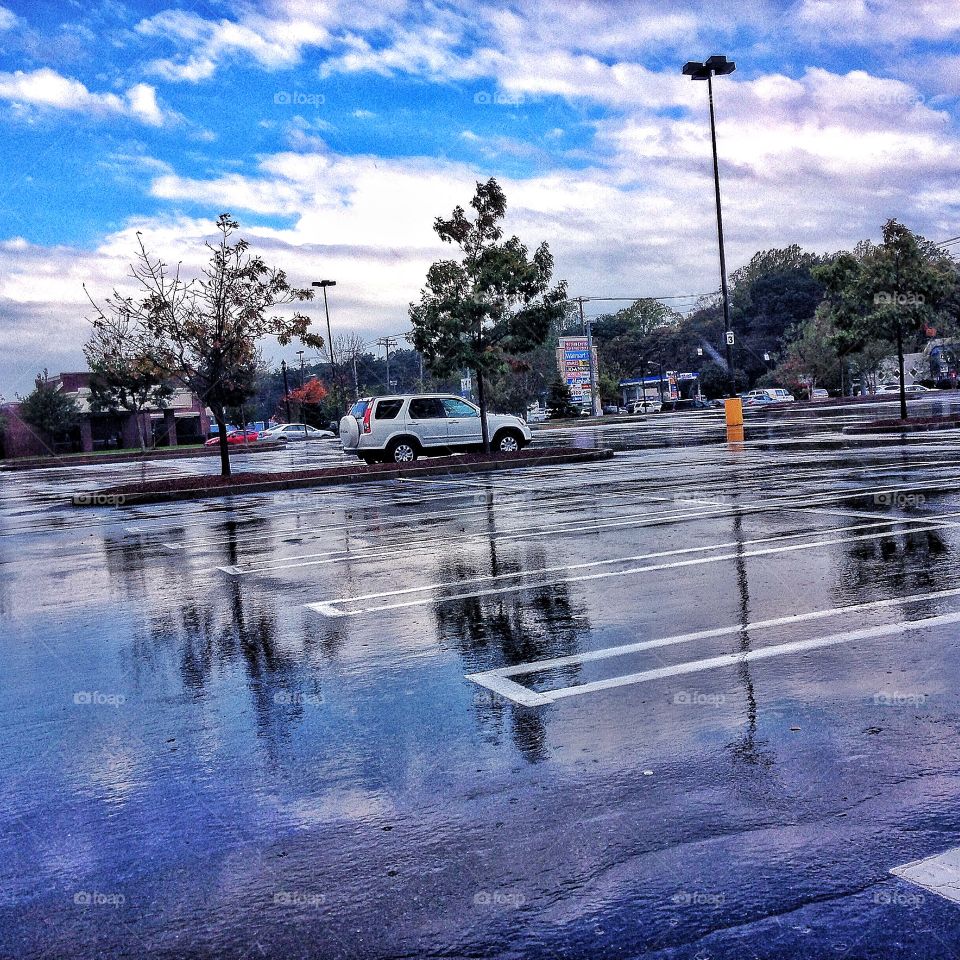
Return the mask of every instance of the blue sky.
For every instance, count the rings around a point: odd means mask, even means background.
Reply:
[[[233,211],[256,246],[303,284],[323,274],[339,281],[331,308],[336,327],[369,338],[407,329],[405,304],[416,298],[429,262],[444,252],[429,229],[433,218],[470,199],[475,180],[498,176],[510,202],[509,227],[531,245],[547,239],[573,295],[626,296],[705,293],[718,287],[705,89],[679,75],[683,61],[722,52],[738,62],[738,72],[715,83],[731,270],[759,249],[797,242],[812,250],[835,250],[878,235],[883,220],[894,215],[935,240],[960,234],[957,108],[960,91],[960,5],[954,0],[921,0],[908,8],[891,0],[764,0],[757,2],[537,2],[489,4],[275,0],[271,3],[10,3],[0,8],[0,302],[7,336],[0,360],[0,395],[26,391],[36,370],[81,368],[85,332],[83,283],[98,297],[124,284],[136,229],[157,252],[196,268],[201,241],[221,210]]]

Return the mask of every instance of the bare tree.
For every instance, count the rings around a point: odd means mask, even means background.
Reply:
[[[130,271],[145,293],[141,301],[123,298],[115,291],[102,307],[95,304],[94,328],[108,328],[125,309],[131,320],[129,334],[138,349],[149,344],[157,366],[165,375],[186,385],[212,410],[220,435],[221,474],[230,475],[229,449],[226,437],[226,410],[240,406],[255,390],[258,359],[257,341],[271,335],[283,346],[295,338],[310,347],[323,348],[323,338],[308,331],[310,319],[297,311],[291,316],[280,316],[271,312],[281,305],[312,299],[312,290],[291,288],[282,269],[268,267],[261,258],[250,254],[247,240],[233,238],[239,224],[224,212],[215,223],[220,236],[215,243],[206,243],[211,258],[198,277],[188,280],[181,279],[179,263],[174,269],[149,253],[139,232],[137,258]]]

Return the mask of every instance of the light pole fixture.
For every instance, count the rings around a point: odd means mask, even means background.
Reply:
[[[328,347],[331,369],[331,376],[333,383],[334,395],[334,399],[338,412],[340,407],[338,384],[338,379],[336,373],[331,329],[327,297],[327,287],[335,286],[337,281],[331,280],[312,281],[312,286],[322,288],[323,292],[326,321],[328,336]]]
[[[683,66],[682,73],[694,80],[707,80],[715,188],[723,307],[726,356],[728,371],[728,391],[730,397],[735,397],[736,393],[732,361],[732,347],[735,335],[731,332],[729,302],[724,247],[719,174],[712,81],[712,76],[726,76],[735,71],[736,65],[725,56],[710,56],[705,62],[690,61]]]

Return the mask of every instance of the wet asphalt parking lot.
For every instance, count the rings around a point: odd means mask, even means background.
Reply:
[[[719,413],[537,431],[537,444],[613,445],[618,454],[607,462],[135,507],[79,510],[65,505],[66,494],[136,476],[217,470],[214,460],[0,473],[0,606],[4,676],[0,749],[0,955],[15,957],[692,957],[953,957],[960,953],[960,614],[960,432],[844,439],[840,426],[896,411],[890,404],[750,414],[744,445],[726,445]],[[340,459],[335,442],[237,458],[236,468],[281,469]],[[960,408],[953,394],[922,409]]]

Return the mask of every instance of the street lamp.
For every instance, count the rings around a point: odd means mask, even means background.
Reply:
[[[712,81],[713,76],[726,76],[735,71],[737,65],[723,56],[712,56],[704,62],[690,61],[683,66],[682,73],[694,80],[707,80],[715,188],[721,275],[726,355],[728,373],[728,389],[730,398],[736,395],[732,361],[732,347],[734,338],[731,329],[723,235],[720,188]]]
[[[323,292],[326,321],[328,336],[328,342],[331,370],[331,377],[333,381],[334,395],[334,399],[339,415],[340,405],[338,383],[338,379],[336,375],[334,355],[327,296],[327,287],[336,286],[336,281],[330,280],[312,281],[312,286],[322,288]]]

